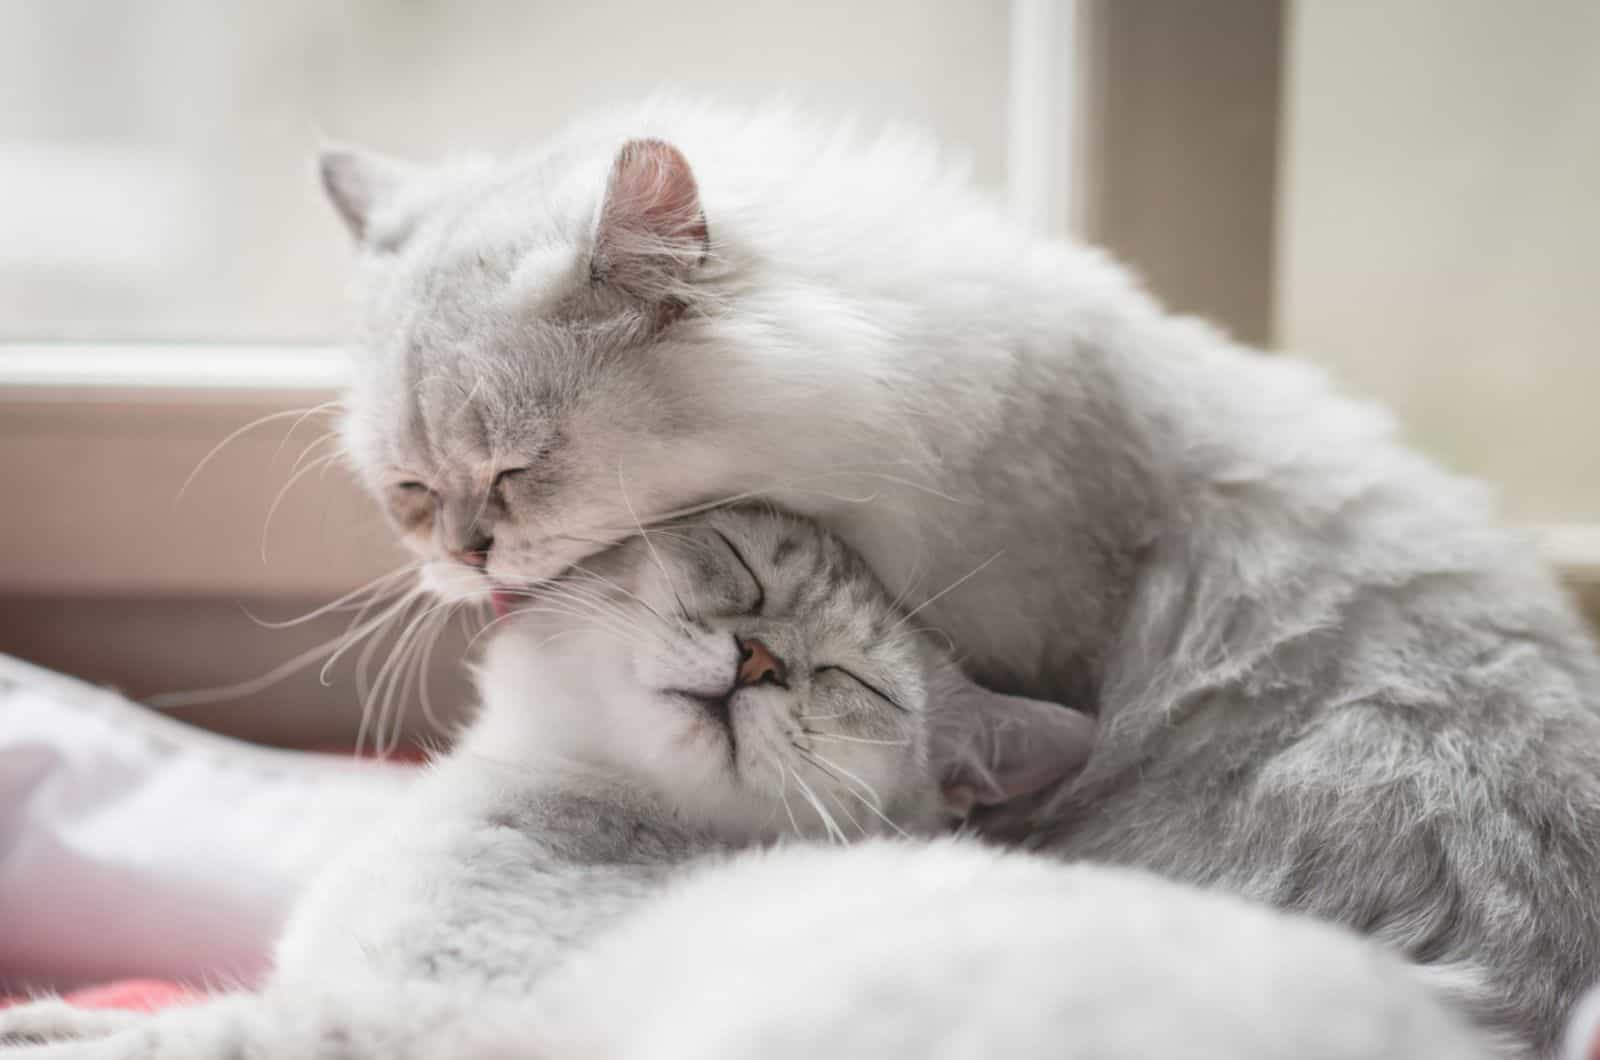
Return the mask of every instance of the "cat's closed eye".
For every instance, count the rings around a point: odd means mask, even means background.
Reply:
[[[765,606],[766,596],[765,587],[737,546],[722,531],[713,529],[713,531],[726,547],[754,585],[755,593],[754,602],[749,606],[747,613],[753,615],[762,615]]]
[[[422,479],[404,478],[389,482],[387,488],[389,513],[403,530],[409,533],[422,533],[431,523],[438,501],[438,495]]]
[[[823,664],[814,667],[812,673],[813,679],[828,673],[837,673],[861,686],[867,691],[898,711],[909,713],[908,709],[873,683],[866,680],[850,669],[836,664]]]
[[[490,497],[496,502],[503,505],[507,503],[507,486],[515,482],[517,478],[530,470],[530,466],[519,466],[499,470],[494,476],[490,488]]]
[[[499,490],[509,480],[530,470],[529,466],[522,466],[503,469],[497,472],[493,480],[492,489]]]

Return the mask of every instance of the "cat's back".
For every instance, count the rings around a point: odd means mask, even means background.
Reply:
[[[648,907],[575,961],[540,1000],[558,1018],[550,1039],[611,1056],[1036,1057],[1152,1058],[1179,1055],[1235,1060],[1291,1055],[1322,1060],[1487,1056],[1481,1044],[1415,983],[1402,963],[1342,930],[1128,871],[1062,864],[957,842],[927,845],[881,842],[847,848],[790,848],[746,857],[699,874]]]
[[[1571,1000],[1600,973],[1600,910],[1589,892],[1600,857],[1600,663],[1582,620],[1542,563],[1532,537],[1499,528],[1488,492],[1403,447],[1387,414],[1338,393],[1315,369],[1180,337],[1190,357],[1163,370],[1188,441],[1171,489],[1172,527],[1151,550],[1101,692],[1102,742],[1089,766],[1036,841],[1066,855],[1133,865],[1224,887],[1360,928],[1400,946],[1414,959],[1465,973],[1458,993],[1474,1015],[1548,1048]]]

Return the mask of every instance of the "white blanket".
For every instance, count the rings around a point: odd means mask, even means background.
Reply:
[[[412,769],[322,755],[276,751],[224,738],[163,717],[114,694],[0,655],[0,996],[29,989],[61,989],[130,975],[202,983],[250,982],[264,968],[271,940],[298,888],[352,836],[374,819],[410,779]]]

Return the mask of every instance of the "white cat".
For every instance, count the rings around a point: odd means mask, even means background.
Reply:
[[[359,242],[364,329],[344,424],[350,454],[443,595],[461,600],[534,586],[608,544],[675,514],[754,495],[816,519],[854,548],[923,623],[947,633],[967,673],[991,687],[1064,702],[1097,714],[1102,727],[1092,762],[1067,785],[983,815],[983,828],[1068,856],[1137,866],[1346,923],[1438,968],[1467,1012],[1548,1055],[1580,990],[1600,978],[1600,656],[1528,541],[1495,528],[1483,492],[1401,447],[1382,410],[1340,397],[1307,365],[1242,349],[1200,324],[1171,317],[1095,251],[1031,237],[946,174],[931,151],[892,141],[866,147],[775,111],[748,118],[666,103],[580,124],[528,156],[417,169],[345,151],[326,156],[323,179]]]
[[[724,510],[630,543],[521,602],[495,637],[482,671],[484,710],[381,827],[311,889],[287,929],[273,977],[265,988],[151,1016],[78,1012],[53,1003],[0,1013],[0,1040],[48,1040],[7,1057],[339,1059],[429,1057],[1039,1057],[1384,1060],[1488,1058],[1487,1046],[1445,1011],[1402,962],[1339,929],[1124,870],[1075,865],[958,842],[871,838],[887,831],[937,832],[974,803],[1002,802],[1079,768],[1093,729],[1081,715],[1053,705],[992,695],[969,685],[906,624],[863,565],[835,541],[795,519]],[[795,832],[867,839],[855,847],[784,845],[736,854],[734,849]]]

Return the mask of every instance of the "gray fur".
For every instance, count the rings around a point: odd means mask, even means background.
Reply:
[[[368,325],[346,428],[352,455],[382,494],[385,468],[402,462],[437,492],[442,523],[409,523],[412,545],[436,562],[434,584],[463,598],[486,590],[483,576],[443,563],[447,550],[493,536],[487,575],[514,585],[552,577],[603,543],[686,505],[755,494],[817,519],[859,551],[888,586],[955,642],[972,675],[992,686],[1097,709],[1104,736],[1085,774],[1050,800],[993,814],[993,830],[1066,855],[1141,866],[1329,917],[1392,941],[1451,982],[1467,1012],[1547,1055],[1578,991],[1600,976],[1600,669],[1588,634],[1525,538],[1498,529],[1483,492],[1403,448],[1382,411],[1339,395],[1310,367],[1241,348],[1204,326],[1171,317],[1095,252],[1031,238],[945,176],[931,152],[887,142],[862,148],[781,114],[742,119],[669,103],[582,125],[529,158],[438,167],[371,207],[362,262]],[[589,270],[612,161],[641,136],[675,144],[694,172],[711,246],[707,260],[657,290],[611,289]],[[530,466],[496,494],[489,485],[497,467]]]

